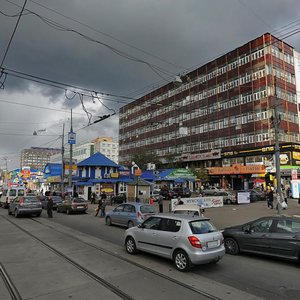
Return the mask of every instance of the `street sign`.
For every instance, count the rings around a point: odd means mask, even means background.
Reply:
[[[76,144],[76,133],[72,132],[69,132],[68,135],[68,144]]]

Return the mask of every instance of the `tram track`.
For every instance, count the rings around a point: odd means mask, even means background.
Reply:
[[[166,280],[192,292],[207,299],[216,300],[221,300],[221,298],[217,297],[202,290],[193,286],[191,286],[173,278],[150,268],[116,253],[94,244],[83,240],[69,233],[60,230],[33,218],[29,218],[34,222],[35,222],[56,232],[62,234],[71,238],[79,242],[96,250],[111,256],[136,267]],[[3,216],[5,219],[15,226],[20,230],[39,242],[45,247],[69,263],[82,272],[117,295],[122,299],[134,299],[133,297],[125,293],[117,287],[103,278],[92,272],[83,266],[73,260],[60,251],[56,249],[52,246],[47,243],[27,230],[23,228],[8,218]]]
[[[1,262],[0,264],[0,275],[3,280],[4,283],[7,288],[8,291],[10,295],[12,300],[22,300],[22,298],[14,284],[6,270],[2,264]]]

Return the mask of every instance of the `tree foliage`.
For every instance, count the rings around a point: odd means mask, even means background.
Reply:
[[[209,180],[208,170],[205,168],[192,168],[191,170],[196,177],[201,180],[202,183],[208,182]]]

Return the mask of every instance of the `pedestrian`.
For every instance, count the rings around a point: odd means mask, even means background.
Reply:
[[[94,191],[91,195],[91,204],[95,204],[96,197],[96,193]]]
[[[163,213],[163,196],[161,195],[159,195],[158,198],[159,212],[162,213]]]
[[[105,214],[106,202],[106,198],[103,198],[102,200],[102,204],[100,210],[101,208],[100,217],[105,217],[106,213]]]
[[[47,197],[47,214],[49,218],[52,218],[53,216],[53,203],[52,196],[50,195],[48,196]]]
[[[267,202],[268,208],[273,209],[273,206],[274,194],[272,189],[269,189],[267,192]]]
[[[285,189],[285,188],[282,184],[282,192],[283,198],[285,203],[288,204],[287,199],[288,195],[287,197],[287,189]]]
[[[95,217],[98,216],[99,211],[101,211],[102,205],[102,200],[100,197],[99,201],[97,209],[96,207],[96,212]]]
[[[181,198],[182,197],[178,196],[177,201],[177,205],[181,205],[184,204],[184,203]]]

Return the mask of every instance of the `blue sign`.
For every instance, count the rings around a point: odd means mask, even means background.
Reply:
[[[68,144],[76,144],[76,133],[72,132],[69,132],[68,135]]]

